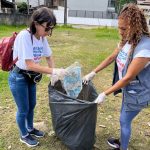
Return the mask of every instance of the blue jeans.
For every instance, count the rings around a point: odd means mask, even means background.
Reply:
[[[19,74],[15,69],[11,71],[9,75],[9,86],[14,98],[18,111],[17,109],[16,119],[18,126],[19,127],[21,136],[24,136],[28,134],[28,128],[29,130],[33,129],[33,124],[34,110],[36,103],[36,84],[32,83],[28,83],[22,74]]]
[[[120,118],[121,134],[120,137],[121,135],[120,139],[121,145],[122,150],[127,150],[131,134],[131,125],[132,121],[137,115],[140,111],[125,111],[124,107],[124,103],[122,103],[121,113]]]

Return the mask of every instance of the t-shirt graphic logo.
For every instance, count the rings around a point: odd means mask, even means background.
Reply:
[[[36,63],[39,62],[42,56],[43,51],[43,47],[33,47],[33,52],[34,60]]]

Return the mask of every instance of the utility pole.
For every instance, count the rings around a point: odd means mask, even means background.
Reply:
[[[13,5],[14,3],[13,9],[14,14],[16,11],[16,7],[15,0],[12,0]]]
[[[64,0],[64,25],[67,25],[67,0]]]
[[[1,12],[1,0],[0,2],[0,14]]]
[[[47,6],[46,0],[44,0],[44,5]]]
[[[29,0],[27,0],[27,12],[29,16],[29,9],[30,5],[29,4]]]
[[[38,0],[38,6],[40,6],[40,0]]]

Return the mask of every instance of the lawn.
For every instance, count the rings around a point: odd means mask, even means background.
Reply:
[[[116,29],[108,28],[86,29],[77,29],[70,27],[58,27],[53,31],[53,36],[48,38],[49,43],[52,49],[56,67],[67,67],[76,61],[80,63],[82,67],[82,74],[84,75],[88,73],[110,54],[116,46],[119,40],[118,34]],[[26,150],[29,148],[27,146],[19,142],[19,135],[15,119],[16,107],[10,92],[7,81],[8,73],[0,71],[0,150],[12,149],[13,150]],[[40,145],[33,149],[40,150],[67,150],[66,146],[62,144],[63,143],[52,134],[53,129],[52,127],[51,116],[49,107],[48,102],[48,92],[49,77],[46,75],[44,75],[43,80],[38,84],[37,89],[37,105],[35,111],[35,118],[34,122],[38,124],[43,124],[38,128],[42,128],[46,133],[45,138],[40,139]],[[121,95],[114,97],[113,95],[109,95],[102,106],[98,107],[97,121],[96,134],[97,139],[96,142],[96,146],[101,150],[108,150],[109,148],[106,142],[107,138],[111,136],[118,137],[120,132],[119,121],[119,115],[121,104]],[[150,150],[150,127],[148,124],[150,116],[150,109],[145,109],[138,116],[134,121],[133,124],[132,136],[129,149],[132,150]],[[111,65],[106,69],[97,74],[93,81],[98,93],[111,86],[113,70],[113,65]],[[17,31],[17,32],[26,27],[24,26],[17,27],[13,26],[8,26],[0,25],[0,37],[6,36],[10,36],[12,32]],[[44,59],[41,63],[45,64]]]

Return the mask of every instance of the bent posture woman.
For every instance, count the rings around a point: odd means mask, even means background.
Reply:
[[[120,44],[112,54],[101,63],[100,62],[99,66],[90,73],[83,78],[83,82],[87,82],[93,78],[97,73],[106,67],[110,64],[115,61],[115,65],[114,79],[114,83],[112,87],[110,87],[100,94],[96,100],[97,103],[102,103],[105,99],[105,97],[114,92],[117,93],[121,89],[123,96],[122,105],[120,119],[120,124],[121,128],[120,139],[116,139],[112,138],[108,139],[108,144],[115,149],[127,150],[130,138],[131,132],[131,124],[133,120],[143,108],[147,107],[150,102],[150,62],[150,37],[147,25],[146,20],[142,11],[134,4],[130,3],[123,8],[120,13],[119,18],[118,26],[121,37],[122,38]]]
[[[52,12],[48,8],[44,7],[40,8],[34,12],[31,18],[31,22],[29,30],[24,30],[19,33],[16,38],[14,44],[13,59],[19,58],[14,67],[10,72],[9,79],[9,85],[17,106],[18,111],[17,112],[16,119],[20,132],[20,141],[26,144],[31,147],[38,145],[38,141],[32,136],[40,137],[44,137],[44,133],[34,128],[33,125],[34,110],[36,103],[36,83],[41,76],[39,73],[44,73],[48,74],[57,75],[61,73],[65,73],[63,69],[55,69],[53,64],[52,53],[47,41],[46,36],[52,36],[52,31],[56,24],[56,19]],[[41,57],[45,57],[48,63],[48,67],[39,65]]]

